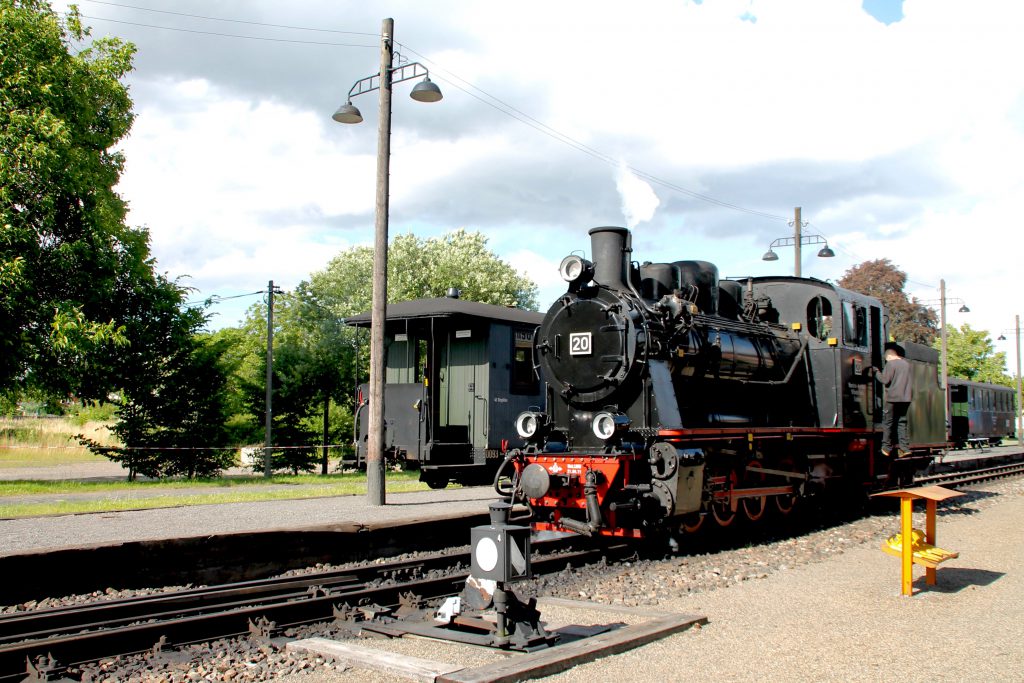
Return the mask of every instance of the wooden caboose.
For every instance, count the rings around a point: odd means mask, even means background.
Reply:
[[[420,470],[420,479],[436,489],[451,483],[488,483],[502,460],[504,447],[515,438],[514,420],[520,412],[543,403],[542,387],[534,367],[533,334],[543,317],[541,313],[447,297],[414,300],[388,304],[385,331],[386,359],[384,413],[386,458]],[[367,385],[361,386],[356,418],[356,453],[360,463],[365,462],[368,428]],[[369,312],[346,319],[348,325],[370,328]]]

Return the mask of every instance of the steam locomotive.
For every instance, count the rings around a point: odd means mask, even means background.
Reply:
[[[662,531],[694,530],[709,518],[726,527],[742,516],[755,522],[772,509],[786,515],[801,497],[827,493],[838,488],[871,489],[899,479],[930,461],[930,452],[945,446],[944,394],[937,381],[937,354],[929,347],[905,344],[916,382],[910,425],[913,456],[894,460],[880,453],[883,390],[867,368],[881,366],[887,324],[882,304],[876,299],[816,279],[779,276],[721,280],[715,266],[703,260],[634,264],[629,230],[617,226],[590,229],[592,261],[570,254],[559,266],[568,291],[550,306],[534,337],[534,356],[546,383],[544,405],[520,413],[514,425],[525,445],[508,453],[498,491],[530,506],[534,528],[594,535],[640,538]]]

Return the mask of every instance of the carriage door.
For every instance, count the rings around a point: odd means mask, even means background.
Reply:
[[[455,329],[449,333],[442,355],[439,377],[439,404],[438,408],[440,423],[452,437],[452,441],[471,443],[475,447],[483,448],[486,443],[486,400],[477,400],[478,396],[487,396],[488,372],[484,364],[485,354],[485,340],[481,338],[481,333],[471,329]]]

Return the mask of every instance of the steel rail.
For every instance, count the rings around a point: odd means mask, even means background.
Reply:
[[[1011,476],[1024,475],[1024,463],[1013,463],[999,466],[970,470],[961,470],[918,477],[913,481],[917,485],[938,485],[953,486],[973,484]]]
[[[423,558],[299,576],[280,577],[232,583],[88,604],[11,613],[0,615],[0,645],[37,634],[42,638],[48,634],[84,630],[147,618],[154,614],[166,616],[204,610],[208,611],[247,598],[251,601],[255,599],[318,589],[328,590],[351,584],[376,580],[389,580],[446,568],[451,564],[451,557],[442,554]]]

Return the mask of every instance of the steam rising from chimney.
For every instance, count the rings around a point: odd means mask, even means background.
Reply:
[[[616,186],[622,201],[621,205],[627,227],[633,229],[640,223],[651,219],[660,203],[660,201],[649,184],[632,173],[624,160],[620,160],[616,175]]]

